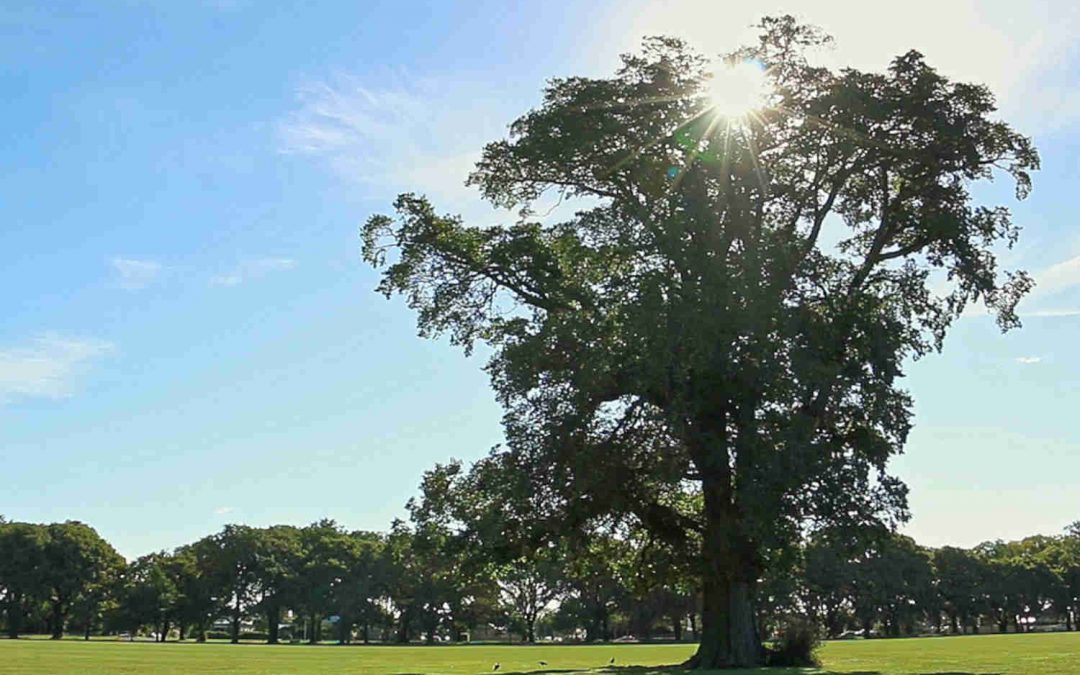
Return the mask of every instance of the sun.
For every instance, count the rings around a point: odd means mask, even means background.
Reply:
[[[727,118],[742,118],[763,107],[768,91],[768,83],[765,72],[761,65],[753,61],[743,61],[731,65],[725,64],[716,68],[707,82],[705,92],[708,98],[710,109],[719,116]]]

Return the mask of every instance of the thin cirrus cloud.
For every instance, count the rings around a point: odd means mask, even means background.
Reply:
[[[1049,295],[1073,286],[1080,284],[1080,256],[1076,256],[1052,265],[1036,275],[1037,284],[1035,292],[1041,295]]]
[[[1021,316],[1051,318],[1080,316],[1080,307],[1070,306],[1061,307],[1043,306],[1043,298],[1080,286],[1080,256],[1076,256],[1054,264],[1034,274],[1035,287],[1024,302],[1036,303],[1036,308],[1029,310],[1021,310]]]
[[[114,282],[117,287],[127,290],[139,290],[152,284],[160,278],[164,267],[159,261],[116,256],[110,259],[109,263],[114,275]]]
[[[303,156],[319,161],[340,177],[365,189],[371,197],[384,198],[402,191],[420,191],[440,203],[453,203],[455,211],[490,212],[475,190],[465,186],[466,179],[480,157],[483,143],[503,135],[505,120],[476,111],[496,109],[495,102],[484,102],[485,95],[492,96],[495,88],[460,82],[431,86],[422,79],[402,77],[393,86],[377,86],[353,76],[343,75],[308,84],[297,91],[297,106],[278,126],[278,149],[281,154]]]
[[[224,287],[234,287],[251,280],[260,278],[272,273],[293,270],[296,266],[296,261],[290,258],[276,257],[266,257],[243,261],[230,271],[225,273],[212,276],[209,282],[211,286]]]
[[[114,350],[110,343],[98,339],[64,336],[54,333],[47,333],[18,346],[0,347],[0,405],[20,400],[35,399],[57,400],[69,397],[75,392],[81,376],[96,362]]]
[[[1042,358],[1038,356],[1025,356],[1014,359],[1018,364],[1025,365],[1031,365],[1040,363],[1042,360]]]

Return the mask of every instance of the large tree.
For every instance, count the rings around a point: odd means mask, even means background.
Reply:
[[[906,515],[905,487],[885,472],[888,458],[901,451],[911,423],[911,399],[899,385],[905,362],[939,349],[948,326],[974,301],[986,305],[1004,330],[1019,324],[1013,308],[1032,282],[1024,273],[1000,270],[993,251],[1014,241],[1018,231],[1005,208],[973,205],[969,186],[1000,172],[1015,179],[1018,197],[1026,196],[1038,158],[1029,140],[994,118],[994,98],[984,86],[949,81],[914,51],[895,58],[883,74],[815,67],[807,56],[828,39],[817,30],[785,17],[763,20],[759,42],[731,54],[726,63],[761,70],[767,86],[753,114],[731,115],[730,92],[708,93],[731,77],[676,39],[650,39],[609,78],[570,77],[549,82],[541,105],[512,124],[509,138],[489,144],[470,181],[495,205],[517,209],[521,217],[507,225],[479,227],[440,213],[423,197],[405,193],[395,202],[396,216],[373,216],[363,229],[365,259],[384,271],[380,291],[405,296],[425,336],[444,334],[467,349],[480,340],[494,349],[488,368],[507,415],[508,444],[547,486],[545,500],[566,504],[572,520],[615,511],[631,513],[673,546],[699,545],[703,598],[701,645],[693,662],[702,667],[754,665],[765,659],[754,610],[755,587],[773,551],[788,547],[805,524],[889,522]],[[581,210],[559,223],[535,215],[537,200],[550,191],[577,202]]]

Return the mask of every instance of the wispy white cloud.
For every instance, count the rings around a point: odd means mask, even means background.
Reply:
[[[224,507],[219,507],[214,510],[214,515],[225,515],[231,513],[235,508],[228,506],[222,506]]]
[[[1080,286],[1080,256],[1075,256],[1049,266],[1033,274],[1036,285],[1032,292],[1024,300],[1020,312],[1021,317],[1041,317],[1048,318],[1080,316],[1080,309],[1074,306],[1048,307],[1045,299]],[[1030,304],[1034,304],[1036,308],[1029,310],[1025,308]]]
[[[110,343],[95,339],[68,337],[50,333],[38,337],[21,346],[0,347],[0,405],[14,400],[39,398],[54,399],[65,398],[73,393],[80,375],[94,362],[114,350]]]
[[[475,190],[463,184],[479,157],[483,144],[504,134],[506,120],[492,117],[490,111],[499,107],[495,101],[485,100],[496,95],[495,87],[478,87],[444,80],[436,85],[417,78],[402,77],[392,86],[373,86],[354,77],[341,75],[326,81],[311,83],[297,91],[298,106],[279,126],[279,151],[285,154],[309,156],[322,162],[339,176],[360,187],[372,197],[388,200],[401,191],[423,192],[439,204],[457,211],[490,212]]]
[[[1016,362],[1023,365],[1031,365],[1040,363],[1042,361],[1042,357],[1036,356],[1023,356],[1015,359]]]
[[[259,278],[271,273],[292,270],[298,265],[294,259],[281,257],[265,257],[242,261],[229,272],[210,277],[210,285],[215,286],[230,287],[239,285],[247,281]]]
[[[117,287],[129,290],[136,290],[144,288],[153,283],[160,277],[163,267],[159,262],[153,260],[122,257],[117,256],[110,259],[109,263],[114,273],[114,282]]]
[[[1076,256],[1050,266],[1035,275],[1036,285],[1035,293],[1039,295],[1049,295],[1080,284],[1080,256]]]
[[[1021,316],[1028,317],[1044,317],[1048,318],[1065,317],[1080,316],[1080,308],[1060,308],[1056,309],[1047,309],[1023,312]]]

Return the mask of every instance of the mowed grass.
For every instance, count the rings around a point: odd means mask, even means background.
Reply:
[[[635,675],[683,673],[679,668],[663,668],[685,660],[694,650],[691,645],[670,645],[399,647],[389,646],[351,647],[282,645],[166,644],[90,641],[0,640],[0,675],[197,675],[226,673],[240,675],[418,675],[491,673],[495,663],[500,663],[499,673],[535,673],[562,674],[590,672]],[[1080,633],[1043,634],[888,640],[827,643],[822,650],[823,670],[796,669],[757,671],[788,675],[802,673],[878,675],[1080,675]],[[732,675],[751,671],[723,671]],[[616,665],[607,665],[614,656]]]

